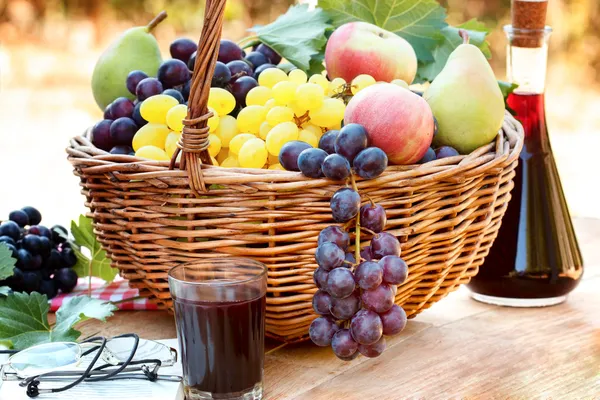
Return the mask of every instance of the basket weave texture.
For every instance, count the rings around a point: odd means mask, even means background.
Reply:
[[[206,127],[208,92],[218,49],[224,0],[208,1],[199,55],[194,73],[188,117],[179,148],[183,151],[181,163],[149,161],[131,156],[110,154],[92,145],[89,133],[73,138],[67,150],[68,158],[81,180],[82,191],[98,238],[111,260],[133,287],[165,309],[172,307],[166,272],[180,262],[233,255],[253,258],[268,266],[266,330],[269,336],[289,342],[306,339],[310,323],[316,316],[312,310],[312,296],[316,290],[312,276],[317,267],[314,258],[318,231],[334,223],[329,205],[332,194],[344,184],[325,179],[310,179],[297,172],[256,169],[234,169],[211,166],[206,151],[208,131]],[[377,179],[356,181],[364,204],[371,199],[385,207],[388,219],[386,231],[396,235],[401,242],[402,256],[409,266],[409,279],[397,290],[396,301],[412,317],[453,291],[476,274],[496,236],[510,197],[514,172],[523,140],[523,127],[507,112],[503,125],[495,141],[469,154],[411,166],[391,166]]]

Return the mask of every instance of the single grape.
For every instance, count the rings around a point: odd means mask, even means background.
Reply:
[[[262,168],[268,160],[268,152],[265,143],[262,139],[255,137],[245,142],[240,149],[238,156],[238,160],[242,168]],[[211,141],[211,146],[215,142]],[[209,153],[211,150],[209,146]]]
[[[191,77],[190,71],[187,66],[183,61],[176,59],[163,61],[158,70],[158,80],[162,83],[163,87],[167,89],[182,85],[189,81]]]
[[[226,65],[230,71],[231,76],[230,83],[235,83],[237,79],[245,76],[252,77],[253,73],[252,67],[246,62],[242,60],[235,60],[226,64]]]
[[[37,225],[41,222],[42,218],[41,213],[35,208],[31,206],[27,206],[20,209],[28,215],[29,223],[31,225]]]
[[[324,269],[319,267],[314,271],[313,276],[313,280],[318,289],[325,290],[326,290],[327,284],[326,285],[328,274],[328,272]]]
[[[336,244],[339,248],[345,251],[347,250],[350,242],[349,234],[345,230],[338,226],[328,226],[319,233],[318,240],[318,246],[320,246],[327,242]]]
[[[293,110],[289,107],[283,106],[275,106],[269,110],[266,117],[266,121],[272,126],[274,126],[280,123],[286,122],[290,122],[294,120],[294,114]],[[275,86],[283,83],[290,83],[288,82],[281,82]]]
[[[232,76],[231,72],[227,65],[221,62],[217,61],[215,67],[214,73],[212,78],[211,85],[213,87],[219,87],[223,88],[230,83]]]
[[[430,147],[429,147],[426,152],[425,154],[419,162],[418,160],[418,164],[423,164],[432,161],[436,160],[436,152]]]
[[[299,133],[299,140],[309,143],[311,146],[317,148],[320,135],[317,135],[311,131],[304,129],[302,129]]]
[[[125,117],[114,120],[110,127],[110,135],[112,143],[116,145],[130,145],[138,129],[137,125],[133,119]]]
[[[372,85],[376,83],[376,80],[371,76],[367,74],[362,74],[357,76],[352,80],[351,85],[351,91],[353,95],[355,95],[360,91],[367,87]]]
[[[329,154],[324,160],[322,165],[322,169],[323,175],[330,179],[339,180],[345,180],[350,176],[351,172],[351,168],[350,164],[347,159],[342,156],[338,154]]]
[[[12,221],[4,221],[0,226],[0,236],[7,236],[11,238],[15,241],[18,241],[21,233],[19,225],[16,222]],[[27,212],[28,216],[29,218],[29,214]]]
[[[45,268],[53,271],[59,268],[63,265],[63,260],[61,254],[58,250],[54,249],[52,249],[49,255],[46,259],[44,265]]]
[[[298,129],[297,125],[293,122],[284,122],[275,126],[271,129],[267,135],[266,140],[267,149],[271,155],[275,156],[279,155],[283,146],[287,143],[291,141],[296,141],[298,138]]]
[[[139,129],[140,128],[144,126],[148,123],[141,115],[141,107],[143,103],[144,102],[139,102],[135,107],[132,116],[132,118],[135,122]]]
[[[144,79],[148,78],[148,76],[145,72],[138,70],[134,70],[129,73],[126,79],[126,84],[128,91],[134,95],[136,95],[136,89],[139,83]],[[114,116],[113,118],[110,119],[114,119]]]
[[[363,344],[358,345],[358,351],[364,356],[370,358],[375,358],[379,356],[383,353],[386,348],[386,341],[385,337],[381,337],[378,341],[370,345],[361,345]]]
[[[178,59],[187,64],[192,54],[197,51],[197,44],[193,41],[189,39],[185,38],[179,38],[172,42],[169,49],[171,55],[174,59]]]
[[[346,109],[345,103],[341,99],[333,98],[325,98],[321,107],[310,111],[310,118],[312,123],[318,126],[328,128],[336,127],[340,124],[344,117],[345,107]]]
[[[38,254],[42,256],[43,259],[45,259],[49,256],[53,246],[53,244],[49,238],[45,236],[39,236],[40,245],[39,248],[39,252]]]
[[[252,66],[254,70],[262,65],[270,63],[270,61],[263,53],[256,51],[252,51],[246,55],[245,60],[249,62]]]
[[[389,233],[385,232],[381,232],[371,239],[371,253],[374,259],[381,259],[386,256],[391,255],[399,257],[401,252],[400,244],[396,237]]]
[[[266,87],[261,86],[257,86],[250,90],[247,95],[245,101],[246,105],[259,105],[264,106],[269,99],[271,99],[271,89]]]
[[[156,95],[149,98],[144,101],[140,109],[140,113],[145,120],[151,123],[166,124],[166,117],[169,110],[180,104],[176,99],[168,95],[159,94],[161,95]]]
[[[460,155],[458,151],[452,147],[448,146],[444,146],[437,148],[435,151],[436,159],[440,159],[445,158],[452,157]]]
[[[386,154],[380,149],[376,147],[369,147],[359,152],[353,160],[353,166],[357,174],[361,177],[367,179],[371,179],[381,175],[388,165],[388,159]]]
[[[355,217],[358,213],[360,205],[360,197],[357,192],[349,188],[341,188],[335,192],[331,199],[330,204],[333,217],[336,222],[346,222]]]
[[[28,230],[28,234],[30,234],[40,236],[44,236],[48,238],[50,240],[52,236],[50,231],[47,227],[40,225],[31,225],[29,229]]]
[[[346,253],[345,257],[345,261],[347,261],[341,266],[345,267],[350,268],[355,264],[356,264],[356,260],[354,254],[352,253]],[[351,264],[348,264],[349,263]]]
[[[191,80],[187,82],[181,87],[181,93],[184,98],[186,106],[190,95],[191,84]]]
[[[241,105],[242,107],[246,106],[245,100],[248,93],[254,88],[258,86],[258,82],[254,78],[250,76],[243,76],[235,80],[235,81],[231,86],[231,91],[238,105]]]
[[[407,316],[403,308],[395,304],[386,312],[379,315],[382,321],[384,335],[392,336],[397,334],[402,331],[405,327],[407,323]]]
[[[110,150],[111,155],[112,154],[119,155],[131,155],[135,153],[132,147],[131,146],[123,145],[118,145],[114,147]]]
[[[229,62],[236,60],[240,60],[243,58],[242,49],[234,42],[230,40],[225,39],[221,39],[219,48],[218,57],[218,61],[222,62],[226,64]]]
[[[21,227],[24,227],[29,224],[29,220],[28,216],[24,211],[20,210],[16,210],[11,212],[10,211],[8,219],[16,223]]]
[[[382,313],[387,311],[391,308],[394,303],[394,295],[393,291],[389,285],[385,284],[382,284],[374,288],[367,290],[363,290],[361,296],[361,300],[364,308],[371,310],[378,313]]]
[[[345,254],[343,250],[339,248],[336,244],[328,242],[319,245],[315,253],[315,259],[317,263],[323,270],[328,272],[335,268],[337,268],[342,265],[345,258]]]
[[[290,81],[298,85],[299,85],[303,84],[307,82],[308,77],[306,73],[300,69],[297,69],[293,70],[288,73],[288,77]]]
[[[281,60],[281,56],[277,53],[270,47],[264,44],[260,44],[257,48],[256,51],[261,53],[266,56],[270,63],[277,65]]]
[[[335,142],[339,133],[339,130],[331,130],[327,132],[320,138],[318,147],[325,151],[329,154],[335,154]]]
[[[259,76],[258,81],[261,86],[265,86],[271,88],[272,88],[278,83],[282,81],[287,81],[288,77],[285,72],[278,68],[268,68],[261,72]]]
[[[327,291],[332,297],[337,299],[341,299],[345,298],[349,296],[354,292],[355,288],[355,281],[353,273],[349,269],[343,268],[336,268],[331,271],[327,279]]]
[[[327,154],[324,150],[317,148],[310,148],[301,152],[298,158],[298,166],[300,170],[305,176],[313,178],[318,178],[323,176],[322,166]]]
[[[280,152],[278,156],[279,162],[286,170],[291,171],[300,171],[298,164],[298,158],[300,154],[305,150],[311,148],[311,146],[304,142],[295,140],[286,143],[282,146]]]
[[[106,119],[112,120],[114,119],[112,116],[110,109],[112,103],[108,105],[107,105],[104,110],[103,118]]]
[[[168,125],[153,123],[149,123],[138,130],[133,139],[131,145],[134,151],[138,150],[142,147],[151,145],[157,147],[162,148],[170,131]]]
[[[73,269],[69,268],[60,268],[55,272],[54,277],[58,290],[59,289],[64,293],[68,293],[72,291],[76,286],[78,277],[76,273]]]
[[[194,71],[195,67],[196,60],[197,56],[197,51],[196,51],[191,54],[189,59],[187,63],[188,69],[192,72]]]
[[[311,110],[309,111],[317,110],[323,105],[325,93],[324,88],[317,84],[308,82],[310,83],[305,83],[298,86],[295,93],[298,107],[304,110]]]
[[[331,343],[332,349],[335,355],[339,358],[344,360],[349,357],[351,357],[357,352],[359,344],[353,339],[349,329],[341,329],[334,334]]]
[[[382,336],[383,327],[381,319],[377,313],[369,310],[362,309],[356,313],[352,319],[350,327],[350,331],[354,340],[360,344],[369,345],[378,341]]]
[[[76,265],[77,261],[76,255],[74,251],[70,248],[64,248],[61,253],[61,256],[63,260],[64,264],[64,266],[68,267],[72,267]]]
[[[39,254],[34,254],[36,255],[32,255],[32,259],[30,267],[31,270],[38,270],[42,267],[43,263],[43,257]]]
[[[434,118],[434,127],[433,136],[434,138],[437,134],[439,130],[439,127],[437,119],[434,116],[433,120]]]
[[[113,143],[110,134],[110,128],[113,121],[106,119],[95,124],[91,131],[92,137],[92,142],[96,147],[106,151],[109,151],[113,147]]]
[[[362,125],[354,123],[350,124],[346,125],[340,130],[335,142],[335,152],[345,157],[352,164],[355,157],[368,146],[368,138],[366,130]]]
[[[361,303],[359,291],[355,291],[350,295],[342,299],[331,297],[329,311],[333,316],[339,320],[347,320],[349,319],[360,310]],[[342,270],[343,269],[337,269],[333,271]]]
[[[150,97],[156,95],[160,94],[164,91],[163,85],[158,79],[150,77],[151,78],[146,78],[140,81],[136,89],[136,93],[137,99],[141,102]]]
[[[33,263],[33,256],[30,252],[25,249],[18,249],[17,253],[17,261],[16,266],[22,270],[29,270],[34,269],[35,265]]]
[[[332,303],[332,299],[330,295],[326,291],[322,290],[318,290],[313,297],[312,303],[313,309],[317,314],[322,315],[331,315],[329,310]]]
[[[39,286],[39,293],[44,294],[46,295],[48,299],[50,299],[54,298],[57,294],[58,289],[57,289],[55,281],[51,279],[42,279]]]
[[[208,106],[216,110],[219,116],[224,116],[232,112],[236,106],[236,99],[232,93],[222,88],[217,88],[211,87],[209,93]]]
[[[327,78],[321,74],[313,74],[308,80],[309,83],[313,83],[317,84],[323,88],[323,90],[327,91],[329,87],[329,82]]]
[[[181,92],[175,89],[167,89],[161,93],[164,95],[167,95],[172,97],[176,99],[179,103],[180,104],[184,104],[185,102],[184,98]]]
[[[408,268],[406,262],[399,257],[391,255],[389,255],[382,258],[379,263],[383,270],[383,281],[390,284],[397,285],[404,283],[407,278],[408,274]]]
[[[312,341],[317,345],[322,347],[330,345],[333,337],[335,333],[340,329],[335,322],[331,317],[317,317],[311,324],[309,328],[309,335]]]
[[[12,237],[6,236],[0,236],[0,243],[4,243],[9,244],[13,246],[17,246],[16,242]]]
[[[376,233],[382,232],[384,228],[387,221],[387,218],[385,210],[381,205],[377,204],[370,204],[370,203],[362,206],[360,210],[360,220],[361,226],[372,231]]]
[[[383,277],[383,269],[378,263],[370,261],[366,261],[359,264],[355,271],[355,275],[356,281],[360,288],[366,290],[373,289],[377,287],[382,283]]]
[[[23,290],[28,293],[38,291],[42,279],[42,275],[40,271],[23,271],[22,278]]]
[[[258,81],[260,74],[265,70],[271,68],[276,68],[276,66],[274,64],[268,63],[255,68],[254,72],[253,77]]]

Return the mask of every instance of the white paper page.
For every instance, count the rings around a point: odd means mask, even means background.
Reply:
[[[163,381],[151,382],[139,379],[130,380],[123,380],[82,383],[66,391],[60,393],[44,394],[39,396],[40,400],[48,399],[55,400],[139,400],[184,400],[182,383]],[[0,383],[0,400],[30,400],[23,387],[19,387],[19,381],[5,381]],[[159,374],[182,375],[181,361],[179,360],[173,367],[163,367],[159,369]],[[177,339],[158,340],[171,348],[179,349]],[[47,387],[55,383],[42,383],[41,387]],[[62,386],[66,384],[61,382]]]

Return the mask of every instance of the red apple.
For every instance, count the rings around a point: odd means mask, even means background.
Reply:
[[[421,97],[406,89],[394,84],[384,83],[379,83],[361,90],[350,101],[345,109],[344,124],[357,123],[363,125],[368,134],[370,146],[378,147],[386,153],[391,164],[414,164],[422,158],[431,144],[434,130],[434,121],[431,109],[426,101]]]
[[[406,40],[395,34],[370,23],[362,22],[350,22],[337,28],[330,37],[326,46],[325,58],[327,72],[330,79],[340,77],[349,82],[360,74],[367,74],[379,81],[389,82],[395,79],[400,79],[410,84],[414,80],[417,69],[417,58],[413,48]]]

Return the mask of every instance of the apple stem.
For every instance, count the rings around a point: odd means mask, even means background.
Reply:
[[[463,44],[469,44],[469,35],[467,31],[463,29],[460,29],[458,33],[461,38],[463,39]]]
[[[149,33],[150,32],[159,24],[166,19],[168,15],[166,11],[162,11],[147,25],[147,29]]]

